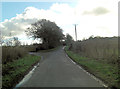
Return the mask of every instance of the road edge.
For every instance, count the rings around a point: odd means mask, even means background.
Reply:
[[[108,88],[108,85],[106,84],[101,80],[91,73],[86,70],[86,69],[76,62],[70,57],[69,56],[66,52],[65,50],[65,46],[64,45],[63,49],[66,55],[71,61],[72,63],[77,65],[78,67],[79,68],[83,70],[81,71],[83,71],[95,80],[104,87],[107,88]]]
[[[41,56],[41,60],[36,63],[28,72],[25,76],[24,74],[24,77],[20,80],[18,84],[16,84],[16,86],[12,89],[17,89],[18,88],[30,79],[32,75],[36,69],[39,65],[41,63],[39,63],[42,59],[43,61],[43,56]]]

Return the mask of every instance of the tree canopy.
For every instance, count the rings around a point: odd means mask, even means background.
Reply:
[[[28,30],[26,31],[28,36],[35,38],[33,39],[40,38],[41,39],[43,44],[46,49],[48,48],[55,47],[59,45],[64,36],[61,28],[56,25],[55,23],[45,19],[41,19],[43,20],[40,20],[30,25],[32,26],[26,29]]]
[[[67,34],[66,35],[66,43],[67,45],[71,45],[73,41],[73,39],[71,35]]]

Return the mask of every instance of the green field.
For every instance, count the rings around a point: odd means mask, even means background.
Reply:
[[[7,64],[3,64],[2,67],[3,68],[2,75],[3,73],[2,81],[2,85],[3,89],[5,89],[9,88],[10,89],[14,87],[24,76],[30,69],[35,64],[39,61],[40,61],[40,56],[28,55],[24,57],[17,60],[13,60],[12,62],[8,62]]]
[[[119,87],[120,88],[119,84],[118,86],[118,80],[119,82],[118,77],[118,69],[117,65],[108,64],[107,62],[101,60],[89,59],[90,58],[80,56],[80,55],[68,50],[68,47],[66,47],[65,50],[69,57],[79,64],[88,71],[94,75],[102,80],[110,87],[117,87],[118,88]]]

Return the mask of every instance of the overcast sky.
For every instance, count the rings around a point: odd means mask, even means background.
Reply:
[[[22,41],[27,41],[28,39],[26,36],[25,31],[26,29],[30,24],[35,22],[40,19],[46,19],[52,21],[54,21],[59,27],[63,29],[63,32],[64,34],[69,33],[75,39],[74,26],[73,24],[77,24],[77,27],[78,39],[81,40],[84,38],[87,38],[92,35],[97,36],[110,37],[119,35],[118,34],[118,0],[79,0],[72,2],[59,2],[55,1],[57,2],[27,2],[6,2],[2,3],[2,19],[0,25],[1,30],[2,28],[2,36],[7,37],[9,37],[11,31],[11,35],[13,36],[17,36]]]

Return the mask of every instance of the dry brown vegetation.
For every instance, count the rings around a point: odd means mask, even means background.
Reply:
[[[3,46],[2,49],[2,63],[5,63],[10,62],[17,59],[21,58],[27,55],[29,53],[27,52],[36,51],[37,46],[32,45],[28,45],[26,46]]]
[[[27,45],[21,46],[23,45],[19,46],[2,46],[2,63],[6,64],[8,62],[12,62],[12,61],[23,57],[27,55],[29,51],[30,52],[35,52],[40,50],[44,50],[44,46],[39,44],[34,44],[36,45]]]
[[[5,46],[3,47],[2,48],[2,63],[12,62],[12,61],[23,57],[26,56],[27,52],[27,50],[23,49],[25,48],[19,47]]]
[[[82,41],[74,42],[72,45],[72,46],[71,50],[81,55],[82,56],[88,57],[89,58],[93,58],[99,60],[104,60],[110,63],[115,64],[117,63],[118,57],[118,38],[116,37],[106,38],[108,37],[102,38],[104,37],[96,37],[92,38],[92,37],[90,38]]]

